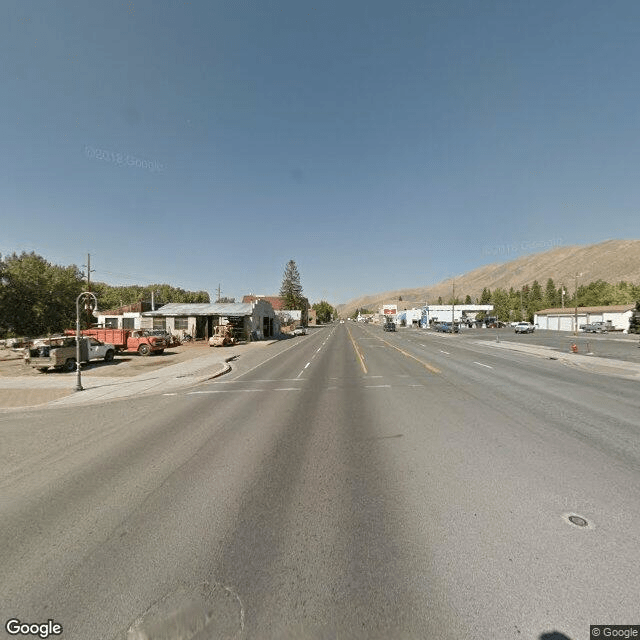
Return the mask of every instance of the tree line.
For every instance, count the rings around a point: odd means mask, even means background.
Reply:
[[[53,334],[75,326],[76,318],[76,300],[79,294],[87,290],[87,282],[84,275],[76,265],[65,266],[55,265],[33,252],[0,256],[0,338],[19,336],[33,336]],[[157,305],[172,302],[209,302],[209,295],[206,291],[191,292],[165,284],[157,284],[146,286],[113,286],[100,282],[91,282],[91,291],[97,296],[99,309],[108,310],[142,301],[150,301],[153,290]],[[82,313],[82,323],[85,327],[94,320],[87,314]]]
[[[494,308],[492,315],[503,321],[526,321],[533,322],[534,314],[543,309],[564,307],[568,309],[578,307],[634,304],[640,300],[640,286],[624,281],[613,284],[600,280],[581,285],[572,291],[564,285],[557,287],[553,279],[549,278],[544,289],[536,279],[531,285],[525,285],[516,291],[512,286],[508,291],[504,288],[497,288],[492,291],[485,287],[480,297],[475,300],[475,304],[492,304]],[[445,303],[440,296],[437,304],[474,304],[471,298],[468,294],[464,299],[451,297]]]

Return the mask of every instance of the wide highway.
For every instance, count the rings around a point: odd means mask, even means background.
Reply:
[[[230,374],[179,392],[83,407],[38,409],[0,415],[2,446],[0,474],[0,604],[4,637],[13,638],[4,622],[60,624],[64,640],[252,638],[581,640],[589,638],[589,624],[640,624],[640,400],[637,380],[588,371],[557,360],[501,349],[468,338],[407,329],[391,334],[376,326],[349,322],[311,330],[309,335],[282,341],[234,361]]]

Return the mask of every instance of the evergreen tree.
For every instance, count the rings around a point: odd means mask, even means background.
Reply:
[[[491,290],[485,287],[482,292],[480,299],[480,304],[484,305],[491,304],[492,298]]]
[[[302,288],[300,280],[300,275],[294,260],[290,260],[286,265],[280,290],[280,295],[284,300],[284,309],[291,310],[302,309],[305,302],[302,292]]]
[[[632,315],[630,319],[629,327],[628,332],[631,334],[640,334],[640,301],[636,303],[635,310]]]
[[[554,308],[560,304],[557,297],[557,293],[553,279],[549,278],[547,282],[545,290],[544,303],[546,308]]]

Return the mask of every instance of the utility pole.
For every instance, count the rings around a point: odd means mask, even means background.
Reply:
[[[90,254],[87,254],[87,265],[82,265],[87,267],[87,271],[86,275],[87,279],[87,291],[89,292],[91,291],[90,280],[90,274],[96,270],[90,268]]]
[[[452,319],[451,330],[452,336],[454,332],[455,314],[455,280],[453,280],[452,287],[453,288],[452,293],[453,297],[452,298]]]
[[[578,278],[584,274],[580,273],[581,274],[575,274],[574,295],[575,310],[574,321],[574,335],[578,335],[578,315],[577,286]]]
[[[216,302],[218,302],[219,303],[221,299],[221,284],[219,283],[218,289],[217,291],[218,293]]]
[[[90,264],[90,255],[88,252],[87,257],[87,265],[82,265],[86,266],[87,270],[86,277],[87,275],[87,293],[91,292],[90,278],[92,270]],[[89,306],[89,299],[87,296],[86,300],[87,304],[86,303],[85,309],[87,313],[87,322],[90,327],[92,320],[91,322],[92,312]]]

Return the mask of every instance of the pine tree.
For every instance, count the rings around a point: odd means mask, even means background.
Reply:
[[[555,284],[552,278],[549,278],[547,282],[545,292],[544,303],[546,308],[555,308],[558,304],[557,293],[556,289]]]
[[[294,260],[290,260],[286,265],[280,290],[280,295],[284,300],[284,309],[291,310],[302,309],[305,301],[302,292],[302,287],[300,281],[300,275]]]

